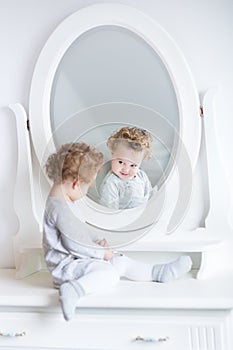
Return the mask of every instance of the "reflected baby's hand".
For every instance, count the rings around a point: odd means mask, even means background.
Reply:
[[[101,246],[104,247],[108,248],[109,246],[106,240],[104,239],[100,239],[102,240],[97,240],[96,243]]]

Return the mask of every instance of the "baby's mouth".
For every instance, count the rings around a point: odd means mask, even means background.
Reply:
[[[123,176],[128,176],[128,174],[123,172],[119,173]]]

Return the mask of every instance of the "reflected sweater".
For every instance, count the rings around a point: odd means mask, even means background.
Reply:
[[[132,179],[121,179],[116,175],[110,171],[104,178],[100,187],[100,204],[113,209],[126,209],[135,207],[140,205],[144,203],[149,199],[152,189],[152,187],[149,178],[143,170],[139,169],[136,176]]]

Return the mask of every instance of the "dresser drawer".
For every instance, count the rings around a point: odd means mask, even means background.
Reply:
[[[61,313],[17,312],[0,313],[0,349],[45,349],[49,348],[56,349],[105,350],[143,350],[147,349],[180,350],[228,350],[227,337],[228,318],[224,314],[204,315],[188,313],[165,314],[162,312],[142,312],[130,310],[129,312],[117,310],[109,310],[105,313],[97,312],[83,312],[77,313],[75,319],[69,322],[64,321]]]

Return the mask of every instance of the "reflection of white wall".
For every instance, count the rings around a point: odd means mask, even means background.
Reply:
[[[178,117],[178,109],[174,89],[169,76],[167,70],[159,57],[151,48],[148,44],[133,33],[125,29],[111,26],[107,26],[91,30],[83,35],[74,42],[63,57],[56,75],[56,80],[53,86],[53,95],[51,113],[55,126],[60,124],[64,119],[84,108],[86,108],[103,103],[116,102],[122,102],[133,103],[144,106],[160,113],[163,117],[168,119],[175,127],[179,128]],[[66,95],[69,99],[70,88],[67,92],[63,83],[64,75],[69,83],[73,90],[71,95],[76,97],[76,103],[71,103],[68,107],[65,99]],[[124,120],[124,116],[119,116],[119,118]],[[63,103],[66,107],[64,112]],[[111,115],[109,119],[111,122]]]
[[[76,89],[77,89],[73,82],[73,80],[69,78],[65,72],[61,72],[57,78],[56,79],[57,85],[56,83],[57,88],[56,93],[59,98],[56,98],[56,103],[55,107],[53,102],[54,100],[52,97],[51,108],[51,112],[52,114],[55,109],[56,111],[56,115],[58,115],[59,116],[55,124],[53,121],[53,119],[51,119],[51,124],[52,130],[56,130],[65,119],[62,117],[67,116],[67,112],[68,111],[75,111],[78,105],[80,109],[81,109],[85,108],[85,104],[83,102],[80,98],[80,95],[76,93]],[[71,113],[68,114],[69,116]]]
[[[101,2],[97,0],[43,0],[39,1],[17,0],[0,0],[0,40],[1,44],[0,67],[0,128],[1,132],[0,143],[0,162],[1,166],[0,177],[1,194],[0,209],[0,238],[1,246],[0,267],[9,267],[14,265],[11,237],[16,233],[18,223],[13,210],[13,193],[15,180],[16,160],[16,139],[15,126],[12,116],[5,107],[10,103],[21,102],[28,110],[28,102],[30,85],[33,69],[39,53],[48,37],[59,23],[67,16],[82,7],[91,4]],[[143,1],[139,0],[106,0],[106,2],[118,2],[136,7],[151,16],[165,28],[175,40],[187,59],[194,77],[199,92],[203,93],[209,87],[222,85],[222,90],[216,99],[218,120],[217,127],[220,136],[222,157],[231,180],[233,176],[233,169],[232,152],[233,142],[232,135],[233,125],[232,110],[233,53],[232,49],[233,33],[233,24],[232,20],[233,2],[229,0],[197,0],[192,2],[184,0],[174,1],[166,0],[162,1],[156,0]],[[194,225],[201,220],[202,214],[206,204],[205,189],[203,178],[203,163],[199,162],[195,178],[193,201],[191,211],[188,218]]]

